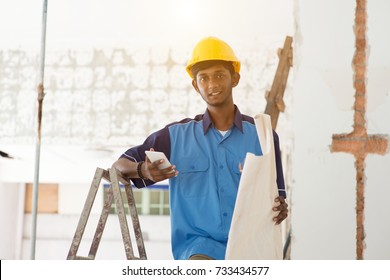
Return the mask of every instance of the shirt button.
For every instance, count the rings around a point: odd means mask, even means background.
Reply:
[[[224,168],[223,165],[218,166],[221,168],[219,169],[223,169]]]
[[[223,216],[226,217],[227,215],[226,211],[224,214],[223,212]]]
[[[221,188],[221,192],[224,192],[224,188]]]

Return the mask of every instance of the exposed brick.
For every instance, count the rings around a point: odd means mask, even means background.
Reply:
[[[362,39],[366,37],[366,26],[364,25],[356,25],[354,28],[354,30],[356,38]]]
[[[367,42],[366,38],[365,37],[363,38],[357,38],[355,42],[355,45],[356,49],[362,50],[366,48]]]
[[[383,155],[387,153],[388,152],[389,144],[389,140],[388,136],[380,135],[370,135],[365,143],[365,150],[366,154],[371,153]]]
[[[358,139],[355,137],[350,137],[350,135],[344,134],[335,134],[334,136],[333,134],[333,139],[331,149],[332,152],[344,152],[352,154],[356,154],[360,153],[363,149],[363,143]]]
[[[366,25],[367,19],[367,14],[366,9],[357,9],[355,12],[355,24],[358,25]]]
[[[366,87],[365,82],[361,81],[354,81],[354,87],[356,91],[357,94],[365,94],[366,92]]]
[[[356,111],[365,111],[366,107],[366,99],[364,98],[355,98],[354,109]]]
[[[362,66],[366,65],[366,53],[363,51],[356,51],[353,60],[353,64],[357,65]]]
[[[366,0],[356,0],[356,10],[365,10],[367,5],[367,4]]]
[[[366,128],[364,124],[354,124],[354,133],[355,133],[357,137],[366,137]]]
[[[355,111],[354,116],[354,124],[356,125],[360,125],[364,126],[365,124],[365,112],[359,111]]]
[[[355,65],[357,64],[354,65],[355,75],[354,79],[355,81],[357,80],[364,81],[365,79],[366,70],[366,66],[364,65]]]

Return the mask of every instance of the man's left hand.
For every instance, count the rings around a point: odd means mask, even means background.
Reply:
[[[288,205],[286,202],[284,197],[280,196],[278,196],[275,200],[276,203],[281,203],[277,206],[273,207],[272,211],[279,212],[279,214],[275,217],[273,218],[273,222],[274,220],[276,224],[280,224],[288,215]]]

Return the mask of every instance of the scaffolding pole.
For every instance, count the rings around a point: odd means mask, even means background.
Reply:
[[[47,14],[47,0],[43,0],[42,26],[41,41],[40,61],[38,81],[37,91],[38,95],[37,131],[36,146],[35,164],[34,181],[33,187],[32,206],[32,212],[31,216],[32,218],[31,241],[31,250],[30,259],[34,260],[35,258],[36,237],[38,200],[39,180],[40,155],[41,141],[41,132],[42,110],[44,94],[44,79],[45,57],[46,30]]]

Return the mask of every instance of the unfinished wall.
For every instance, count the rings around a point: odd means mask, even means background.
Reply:
[[[277,62],[276,50],[283,44],[285,36],[292,33],[292,16],[287,17],[283,24],[269,15],[277,9],[272,5],[264,9],[264,1],[248,1],[238,4],[234,1],[215,1],[208,4],[208,12],[199,17],[201,2],[163,1],[112,1],[99,0],[81,2],[48,3],[45,81],[46,92],[42,130],[42,141],[46,144],[108,146],[124,146],[137,144],[148,134],[160,128],[164,124],[204,112],[204,103],[192,88],[189,78],[184,70],[185,64],[195,43],[205,36],[217,35],[231,44],[242,62],[242,78],[234,96],[242,112],[253,115],[265,109],[264,93],[271,85]],[[2,143],[34,144],[35,130],[36,94],[35,90],[39,57],[40,27],[35,21],[40,22],[40,1],[18,1],[33,8],[19,11],[26,24],[23,35],[30,29],[29,36],[17,42],[12,38],[7,43],[7,37],[12,37],[9,30],[4,30],[6,38],[0,51],[0,105],[3,109],[0,114],[0,135]],[[17,10],[17,4],[10,4],[2,9],[6,20],[15,21],[7,15],[12,9]],[[286,0],[277,3],[286,7],[286,11],[291,11],[292,7]],[[269,23],[276,28],[273,33],[261,27]],[[217,16],[211,10],[220,10],[221,4],[225,12]],[[236,19],[240,17],[244,19],[238,25]],[[155,28],[157,22],[160,28]]]
[[[352,132],[355,119],[358,125],[362,125],[363,119],[354,114],[355,80],[362,77],[361,67],[365,59],[353,60],[355,49],[355,29],[358,36],[363,30],[361,25],[355,26],[355,15],[356,1],[296,1],[297,34],[299,38],[296,49],[300,58],[296,73],[296,82],[294,88],[294,125],[295,145],[293,162],[294,178],[292,214],[293,234],[292,258],[297,259],[357,259],[356,244],[356,190],[357,180],[365,184],[365,214],[359,218],[364,220],[365,248],[364,259],[390,259],[390,243],[387,237],[390,233],[390,223],[381,217],[386,210],[387,198],[390,194],[389,174],[390,154],[382,155],[369,154],[357,175],[354,156],[346,153],[331,153],[332,135]],[[386,1],[367,1],[367,43],[366,78],[359,82],[366,85],[367,110],[365,126],[368,134],[390,134],[389,116],[390,108],[389,93],[390,55],[384,50],[390,48],[390,36],[382,30],[390,23],[385,11],[390,10],[390,3]],[[353,61],[358,72],[354,73]],[[345,150],[354,148],[348,144]],[[356,92],[357,96],[361,96],[362,92]]]

